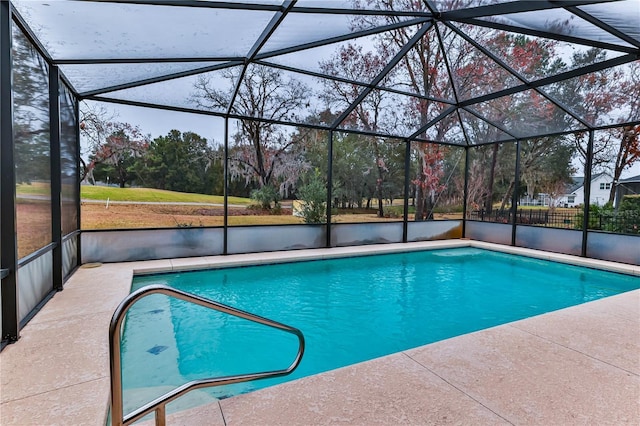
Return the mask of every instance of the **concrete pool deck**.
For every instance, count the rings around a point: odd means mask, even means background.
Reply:
[[[192,425],[433,424],[587,424],[610,425],[640,424],[640,289],[622,294],[454,338],[232,398],[169,416],[168,424]],[[118,303],[127,295],[133,274],[142,273],[351,255],[366,252],[371,253],[465,246],[469,245],[640,275],[640,267],[465,240],[342,248],[107,264],[94,268],[81,268],[65,283],[65,290],[55,295],[21,332],[21,339],[0,353],[0,425],[104,425],[109,389],[107,330],[110,318]]]

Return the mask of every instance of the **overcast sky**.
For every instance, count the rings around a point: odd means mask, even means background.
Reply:
[[[161,136],[167,135],[171,130],[176,129],[182,132],[190,131],[196,133],[210,141],[222,143],[224,139],[224,121],[222,118],[204,115],[130,106],[101,102],[94,102],[88,101],[89,104],[102,106],[109,111],[113,111],[117,116],[113,119],[116,121],[124,122],[139,126],[144,135],[150,134],[152,139]]]

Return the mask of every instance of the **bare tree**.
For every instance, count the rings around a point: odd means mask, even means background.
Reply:
[[[244,178],[247,184],[254,182],[260,189],[269,186],[278,186],[281,194],[286,193],[298,180],[299,173],[307,168],[304,159],[292,149],[298,141],[285,132],[275,121],[291,121],[307,104],[309,89],[303,83],[292,78],[284,78],[282,72],[269,67],[255,65],[248,68],[242,80],[232,108],[233,112],[246,117],[257,117],[254,119],[245,118],[238,120],[238,129],[232,140],[233,146],[230,155],[230,172],[234,178]],[[208,109],[227,110],[232,99],[233,90],[222,90],[215,88],[215,82],[208,75],[200,75],[195,84],[195,92],[192,96],[197,105]],[[223,78],[233,83],[240,77],[240,70],[236,68],[224,70]]]

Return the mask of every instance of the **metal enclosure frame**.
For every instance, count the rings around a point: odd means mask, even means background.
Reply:
[[[0,204],[2,211],[0,226],[1,243],[0,247],[2,328],[2,345],[16,341],[21,327],[35,312],[19,313],[18,270],[52,252],[52,293],[38,304],[36,310],[56,291],[62,291],[65,277],[63,245],[72,238],[75,242],[77,263],[83,259],[80,216],[80,174],[77,166],[77,229],[64,236],[61,231],[60,82],[64,83],[75,97],[77,157],[80,157],[78,101],[83,99],[206,115],[224,119],[224,220],[220,253],[216,245],[211,254],[229,254],[229,238],[242,231],[228,224],[229,160],[229,119],[245,119],[324,130],[328,132],[327,223],[312,232],[322,237],[325,248],[339,245],[334,234],[341,229],[359,234],[354,230],[375,228],[375,224],[333,224],[331,219],[333,146],[335,131],[382,137],[399,137],[378,130],[344,129],[340,125],[368,94],[380,88],[379,84],[428,31],[435,31],[441,49],[444,49],[440,28],[447,28],[465,40],[521,82],[515,86],[469,99],[461,99],[452,83],[454,100],[438,99],[393,88],[383,88],[391,93],[436,101],[449,105],[441,114],[402,139],[405,144],[404,211],[402,223],[380,225],[380,235],[370,234],[370,240],[379,242],[391,234],[393,239],[404,242],[436,237],[439,230],[419,229],[408,222],[409,161],[412,142],[448,144],[465,151],[464,219],[460,223],[461,237],[481,237],[483,224],[470,224],[467,218],[469,148],[474,145],[462,125],[464,143],[424,140],[419,137],[453,111],[463,123],[461,112],[468,113],[509,135],[510,139],[485,143],[517,143],[515,179],[519,180],[521,137],[472,109],[473,105],[532,89],[580,124],[581,128],[540,134],[536,137],[588,132],[589,138],[585,178],[590,181],[595,130],[640,124],[640,119],[623,123],[594,125],[544,90],[546,86],[610,67],[640,63],[640,40],[585,11],[581,6],[596,5],[604,1],[518,1],[441,11],[433,1],[425,0],[422,11],[310,7],[296,0],[283,0],[281,4],[243,3],[220,1],[135,0],[106,2],[87,0],[87,3],[126,4],[139,6],[190,8],[195,12],[211,9],[273,12],[273,15],[245,55],[229,57],[78,58],[57,56],[49,53],[28,20],[14,7],[17,1],[0,1]],[[16,230],[16,191],[12,73],[12,25],[22,32],[49,66],[51,169],[51,218],[52,242],[22,259],[18,259],[16,243]],[[361,86],[362,90],[355,100],[329,125],[284,122],[266,117],[248,117],[238,114],[233,107],[246,71],[253,64]],[[464,24],[612,50],[622,54],[615,58],[535,80],[528,79],[477,41],[468,36],[460,27]],[[412,26],[419,27],[411,39],[399,50],[370,82],[366,83],[269,62],[274,57]],[[238,66],[243,67],[226,111],[217,112],[108,97],[111,92]],[[294,15],[346,15],[371,17],[392,16],[400,19],[397,23],[374,26],[266,52],[264,47],[288,17]],[[221,63],[187,71],[176,72],[83,92],[77,90],[61,69],[65,65],[82,65],[167,63],[217,61]],[[509,22],[485,19],[492,16],[544,11],[562,9],[622,42],[618,43],[518,25]],[[603,249],[591,243],[592,231],[587,230],[589,209],[585,207],[581,235],[581,256],[589,256],[591,249],[601,258]],[[514,220],[509,229],[511,245],[518,245],[518,226]],[[260,233],[281,232],[283,227],[255,227]],[[513,209],[518,199],[518,184],[513,191]],[[446,71],[452,76],[452,66],[445,57]],[[599,233],[593,238],[600,243],[606,238]],[[589,200],[589,185],[585,185],[585,200]],[[100,238],[100,232],[88,232],[92,238]],[[69,266],[68,276],[78,264]],[[121,231],[116,232],[151,232],[142,230]],[[457,229],[457,222],[448,225]],[[347,244],[358,244],[354,239]]]

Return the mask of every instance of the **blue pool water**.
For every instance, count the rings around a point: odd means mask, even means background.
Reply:
[[[133,290],[151,284],[163,284],[192,293],[299,328],[303,331],[307,344],[306,353],[298,369],[288,377],[211,389],[212,396],[224,397],[340,367],[463,334],[639,288],[640,278],[471,248],[461,248],[259,266],[134,277]],[[128,314],[123,337],[123,380],[125,403],[129,410],[187,381],[199,378],[280,369],[289,365],[297,351],[297,338],[288,334],[161,295],[153,295],[136,304]]]

